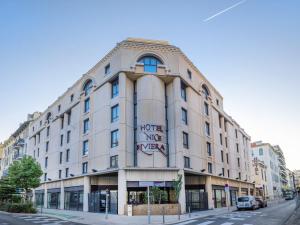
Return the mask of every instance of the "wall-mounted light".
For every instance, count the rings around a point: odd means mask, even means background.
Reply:
[[[92,172],[98,172],[98,170],[94,169],[92,169]]]
[[[71,177],[74,177],[74,174],[70,174]]]
[[[223,176],[223,173],[221,173],[217,176]]]
[[[48,178],[48,181],[52,181],[52,179]]]
[[[239,178],[239,177],[235,179],[237,180],[241,179]]]
[[[205,172],[206,170],[207,169],[202,169],[201,172]]]

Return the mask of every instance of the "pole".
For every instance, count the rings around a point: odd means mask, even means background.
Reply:
[[[165,207],[163,205],[163,224],[165,224]]]
[[[147,186],[147,204],[148,202],[147,207],[148,220],[148,224],[152,223],[151,222],[150,215],[150,188],[151,187]]]
[[[105,209],[105,219],[108,219],[108,190],[106,190],[106,196]]]

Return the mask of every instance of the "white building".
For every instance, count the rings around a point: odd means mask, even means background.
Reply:
[[[252,155],[253,159],[256,158],[259,160],[263,161],[266,166],[267,166],[266,170],[267,180],[267,187],[269,199],[272,199],[279,198],[282,194],[281,188],[280,173],[279,165],[278,156],[273,146],[268,143],[264,143],[260,141],[259,142],[255,142],[251,144],[252,150]]]
[[[30,124],[29,151],[41,164],[44,172],[41,186],[35,190],[35,197],[38,204],[44,204],[45,207],[100,212],[104,210],[105,192],[109,192],[109,209],[110,213],[127,214],[127,204],[135,203],[135,208],[143,204],[147,185],[158,186],[168,193],[166,203],[176,203],[172,182],[181,174],[184,178],[179,200],[181,211],[185,212],[187,207],[197,210],[220,207],[235,203],[236,196],[253,193],[253,185],[251,180],[250,137],[223,109],[223,98],[210,82],[206,79],[181,50],[165,41],[156,41],[140,39],[128,39],[121,42],[54,102],[35,120]],[[227,183],[230,187],[230,197],[226,199],[224,188]]]

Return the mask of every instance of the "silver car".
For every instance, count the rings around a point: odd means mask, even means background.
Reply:
[[[251,209],[253,210],[259,208],[259,204],[256,200],[254,196],[245,196],[241,197],[238,197],[237,202],[237,208],[238,210],[245,209]]]

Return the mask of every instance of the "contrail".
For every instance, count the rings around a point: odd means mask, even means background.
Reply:
[[[220,15],[221,14],[225,13],[225,12],[230,10],[238,6],[239,5],[240,5],[246,2],[248,0],[243,0],[241,1],[240,1],[233,5],[213,15],[203,20],[203,22],[206,22]]]

